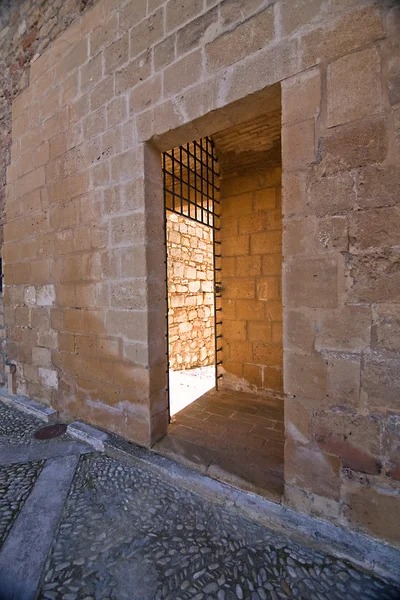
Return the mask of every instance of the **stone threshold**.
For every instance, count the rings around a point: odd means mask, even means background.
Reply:
[[[92,445],[98,451],[103,451],[106,455],[131,465],[156,471],[170,481],[215,503],[236,511],[244,517],[289,537],[298,542],[341,559],[349,561],[360,568],[400,584],[400,573],[398,567],[400,563],[400,549],[389,545],[362,534],[350,531],[326,521],[300,513],[250,492],[243,491],[189,468],[155,452],[141,447],[114,434],[105,432],[81,422],[75,422],[68,427],[68,433],[80,440]],[[17,409],[33,414],[41,405],[28,399],[10,395],[1,389],[0,400]]]

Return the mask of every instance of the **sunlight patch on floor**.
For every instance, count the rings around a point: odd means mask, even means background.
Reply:
[[[211,366],[201,367],[188,370],[176,371],[170,370],[169,375],[170,403],[170,415],[172,416],[193,402],[215,386],[215,368],[212,364]]]

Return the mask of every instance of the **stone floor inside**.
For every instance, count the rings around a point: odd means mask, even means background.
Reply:
[[[261,397],[238,391],[217,391],[212,389],[172,417],[167,436],[155,445],[154,450],[213,477],[245,490],[255,492],[279,503],[283,493],[284,435],[284,417],[283,400],[272,397]]]
[[[306,546],[286,536],[247,519],[230,504],[214,502],[180,484],[170,470],[162,473],[148,461],[118,458],[106,448],[102,453],[65,435],[60,438],[44,441],[35,440],[34,433],[43,423],[0,402],[0,600],[287,600],[294,598],[301,600],[397,600],[400,590],[394,583],[371,575],[342,560]]]

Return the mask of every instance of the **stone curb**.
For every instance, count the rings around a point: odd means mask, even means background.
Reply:
[[[100,452],[104,452],[104,443],[108,438],[108,434],[102,431],[84,423],[79,421],[77,421],[67,426],[67,433],[72,437],[78,440],[86,443],[92,446],[96,450]]]
[[[350,531],[325,521],[297,512],[250,492],[243,491],[179,464],[164,456],[160,455],[110,434],[105,443],[105,451],[108,456],[121,460],[134,466],[146,467],[156,471],[173,482],[216,503],[237,511],[244,517],[289,537],[298,542],[341,559],[347,560],[362,569],[395,582],[400,582],[400,573],[398,567],[400,563],[400,548],[396,548],[359,533]]]
[[[58,414],[56,410],[22,396],[14,395],[9,394],[6,388],[0,388],[0,401],[13,408],[15,408],[23,412],[31,415],[48,423],[53,423],[58,419]]]

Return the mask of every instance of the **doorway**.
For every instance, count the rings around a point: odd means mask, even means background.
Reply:
[[[203,226],[212,233],[213,273],[208,274],[214,285],[214,356],[207,354],[203,340],[203,358],[210,361],[204,368],[209,368],[214,359],[215,371],[208,391],[189,398],[186,405],[175,412],[171,381],[177,372],[180,377],[200,368],[197,357],[192,359],[192,325],[169,322],[168,361],[173,368],[169,386],[171,417],[167,435],[155,445],[155,450],[176,460],[238,487],[258,493],[279,502],[283,493],[284,429],[282,314],[281,280],[282,276],[281,129],[280,88],[235,106],[229,114],[231,125],[213,132],[206,138],[166,151],[163,156],[165,215],[172,214],[172,225],[166,220],[166,246],[169,243],[166,279],[170,283],[174,255],[181,262],[182,246],[197,247],[200,237],[196,230]],[[185,281],[174,281],[175,288],[167,293],[169,305],[176,303],[179,309],[195,305],[189,294],[189,275],[194,278],[192,288],[196,292],[202,289],[199,273],[186,271],[180,263],[176,271],[188,277]],[[172,295],[179,290],[181,298],[172,300]],[[195,369],[179,368],[178,363],[188,365]],[[208,160],[214,160],[214,169],[209,169]],[[183,242],[190,225],[192,234]],[[178,350],[171,350],[176,342]]]

